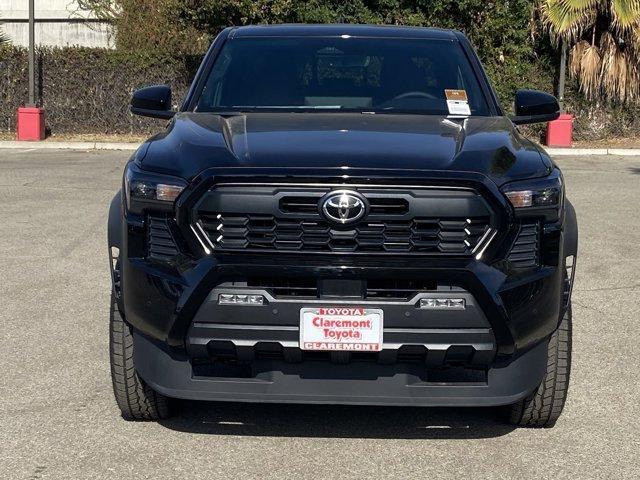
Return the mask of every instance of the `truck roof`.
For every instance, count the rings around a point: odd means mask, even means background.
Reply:
[[[338,24],[277,24],[273,25],[253,25],[233,27],[229,38],[239,37],[278,36],[336,36],[347,35],[357,37],[396,38],[422,38],[452,40],[456,40],[456,31],[436,28],[406,26],[382,25]]]

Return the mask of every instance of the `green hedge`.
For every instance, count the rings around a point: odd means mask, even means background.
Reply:
[[[36,54],[36,95],[38,103],[46,109],[47,127],[56,133],[146,134],[158,130],[158,121],[135,116],[130,113],[128,107],[131,94],[135,89],[151,84],[165,83],[171,85],[174,93],[174,104],[178,105],[187,90],[202,56],[184,56],[180,58],[163,58],[141,53],[122,53],[114,50],[81,48],[63,48],[59,49],[39,49]],[[1,48],[0,53],[0,129],[5,132],[14,132],[16,108],[28,99],[28,81],[27,50],[19,48]]]

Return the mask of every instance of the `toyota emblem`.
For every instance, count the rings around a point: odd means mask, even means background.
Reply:
[[[367,200],[357,192],[345,190],[331,192],[321,199],[320,204],[322,214],[330,221],[343,225],[349,224],[357,221],[365,215],[368,209]]]

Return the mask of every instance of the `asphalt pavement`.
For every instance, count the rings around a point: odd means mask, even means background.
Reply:
[[[640,393],[638,344],[640,337],[640,156],[558,157],[566,178],[568,194],[577,209],[581,237],[574,294],[574,348],[572,376],[567,408],[555,428],[544,430],[514,429],[502,423],[495,410],[266,405],[186,402],[181,417],[157,423],[127,422],[120,417],[111,392],[108,353],[109,276],[106,252],[106,217],[110,199],[120,185],[122,168],[131,152],[21,149],[0,150],[0,479],[204,478],[219,479],[469,478],[631,479],[640,477]]]

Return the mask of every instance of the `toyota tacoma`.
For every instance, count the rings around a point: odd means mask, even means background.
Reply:
[[[522,89],[515,94],[514,115],[506,115],[468,39],[460,32],[427,28],[351,25],[279,25],[234,27],[223,30],[213,42],[180,106],[173,106],[170,87],[158,84],[133,93],[131,112],[168,121],[166,129],[142,144],[125,167],[122,189],[112,201],[107,227],[111,274],[110,357],[115,398],[125,419],[162,419],[172,414],[178,399],[245,402],[418,406],[501,406],[512,425],[553,427],[565,404],[569,379],[571,347],[571,299],[578,240],[575,211],[565,196],[564,176],[546,152],[521,134],[517,125],[556,120],[560,108],[553,95]]]

